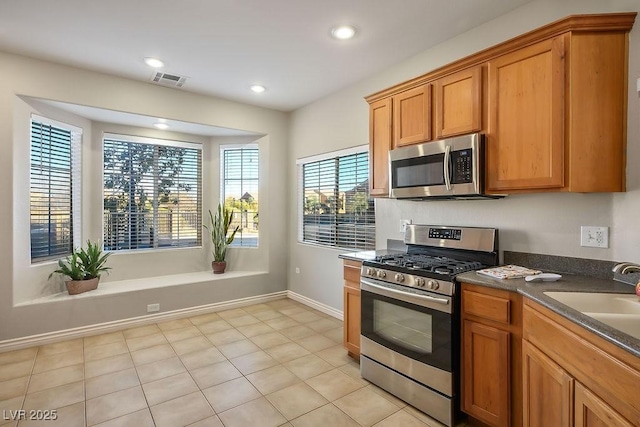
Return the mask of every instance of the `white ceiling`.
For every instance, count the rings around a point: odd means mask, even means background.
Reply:
[[[167,64],[161,71],[190,77],[181,90],[197,92],[288,112],[314,101],[522,5],[531,0],[176,0],[0,0],[0,50],[39,58],[148,82],[153,71],[142,60],[148,56],[160,58]],[[346,23],[357,26],[358,32],[352,41],[336,41],[329,36],[332,26]],[[252,93],[248,87],[255,83],[266,85],[267,91],[261,94]]]

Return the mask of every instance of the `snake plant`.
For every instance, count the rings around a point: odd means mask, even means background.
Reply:
[[[212,252],[215,262],[221,262],[225,260],[227,248],[232,243],[239,228],[237,225],[229,235],[229,230],[233,215],[233,211],[226,208],[223,204],[219,203],[217,210],[215,214],[209,209],[210,226],[202,225],[210,232],[213,248]]]

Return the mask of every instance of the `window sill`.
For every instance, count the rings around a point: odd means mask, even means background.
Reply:
[[[222,281],[226,281],[235,279],[267,274],[267,271],[229,271],[223,274],[214,274],[210,271],[196,272],[125,280],[100,283],[96,290],[91,291],[76,295],[69,295],[66,291],[51,295],[18,303],[14,307],[22,307],[31,305],[82,299],[100,297],[139,291],[207,282]]]

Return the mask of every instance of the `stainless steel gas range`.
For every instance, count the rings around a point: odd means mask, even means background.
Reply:
[[[360,280],[361,290],[361,376],[393,394],[448,426],[454,425],[459,414],[460,366],[460,312],[459,285],[454,278],[457,274],[498,264],[498,231],[492,228],[410,225],[406,229],[404,241],[408,248],[406,253],[381,256],[363,263]]]

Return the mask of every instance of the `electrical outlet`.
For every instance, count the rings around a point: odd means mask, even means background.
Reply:
[[[160,309],[160,304],[158,303],[154,304],[151,304],[147,305],[147,311],[148,313],[153,312],[158,312]]]
[[[581,246],[588,247],[609,248],[609,238],[608,227],[588,226],[581,226]]]
[[[296,267],[295,269],[295,273],[298,274],[300,273],[300,268]]]
[[[401,233],[405,233],[407,225],[412,224],[412,220],[410,219],[401,219],[400,224],[400,231]]]

